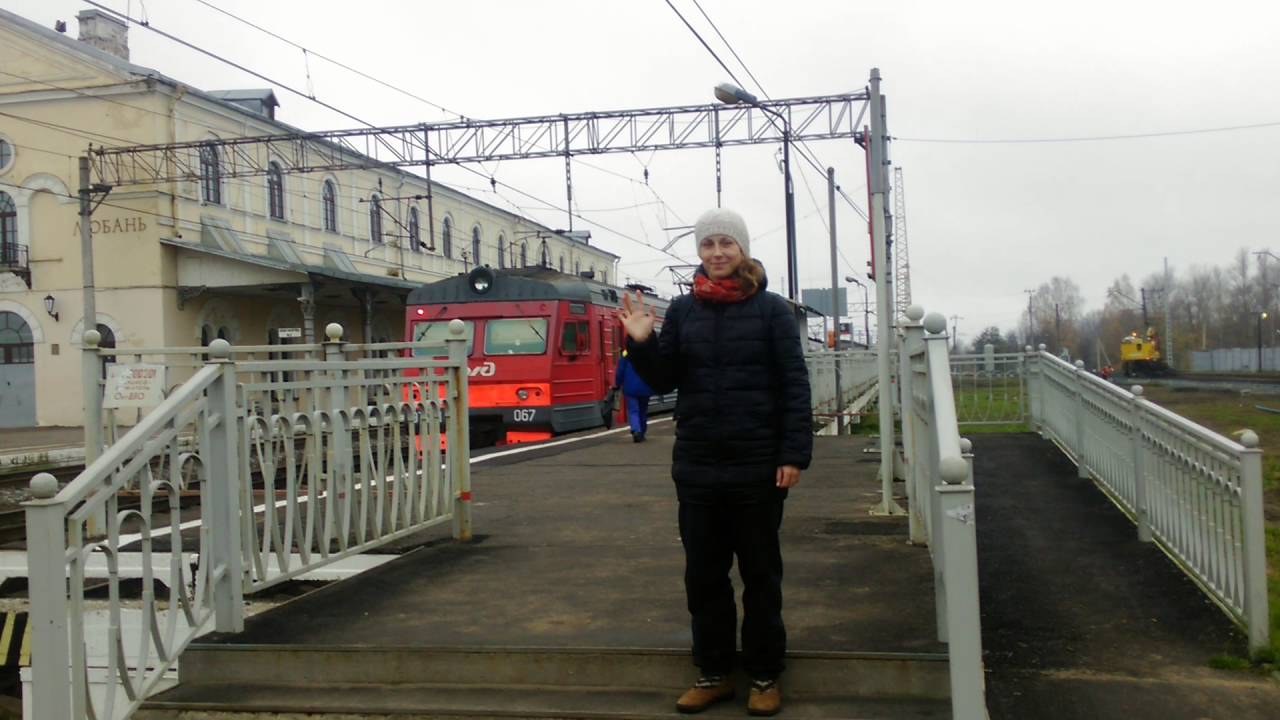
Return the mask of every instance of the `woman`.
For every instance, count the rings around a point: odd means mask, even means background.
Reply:
[[[749,256],[749,237],[744,220],[735,212],[718,208],[701,215],[694,228],[700,262],[692,292],[671,302],[660,334],[654,335],[655,317],[638,294],[635,306],[627,295],[621,317],[627,333],[630,361],[656,394],[679,390],[672,472],[679,502],[679,526],[686,557],[685,586],[692,627],[694,660],[702,676],[676,703],[680,712],[697,712],[734,695],[728,678],[735,657],[736,607],[730,571],[736,554],[743,588],[742,660],[752,684],[747,710],[754,715],[773,715],[782,707],[777,681],[782,670],[787,638],[781,612],[782,563],[778,536],[784,499],[810,461],[812,445],[810,389],[795,315],[787,301],[768,291],[763,267]]]

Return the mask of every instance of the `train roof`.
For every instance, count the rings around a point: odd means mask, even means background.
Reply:
[[[407,298],[407,305],[449,304],[483,302],[528,301],[538,300],[584,302],[614,306],[620,305],[625,290],[593,280],[542,267],[490,270],[493,279],[490,288],[482,293],[474,289],[471,274],[461,274],[421,286],[410,292]]]

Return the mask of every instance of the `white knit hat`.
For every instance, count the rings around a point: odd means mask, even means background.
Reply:
[[[723,235],[733,238],[740,246],[744,255],[750,258],[749,234],[744,220],[741,215],[731,210],[720,208],[707,211],[698,218],[695,225],[695,241],[699,247],[702,240],[710,235]]]

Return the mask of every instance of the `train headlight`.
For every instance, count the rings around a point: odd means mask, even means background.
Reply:
[[[468,282],[472,291],[477,294],[485,294],[492,288],[495,279],[492,271],[488,267],[480,266],[471,271],[468,277]]]
[[[525,401],[529,399],[530,393],[528,389],[522,388],[517,390],[517,396],[520,401]]]

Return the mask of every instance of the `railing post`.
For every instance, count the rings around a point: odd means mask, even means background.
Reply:
[[[1028,406],[1029,422],[1031,430],[1043,435],[1042,426],[1043,404],[1043,374],[1039,356],[1031,345],[1026,345],[1025,350],[1025,359],[1026,383],[1028,398]]]
[[[944,565],[951,687],[952,717],[958,720],[985,720],[986,714],[984,670],[982,657],[975,518],[974,486],[965,482],[970,476],[970,463],[961,457],[947,457],[940,461],[940,475],[944,484],[936,488],[941,504],[939,536],[946,549]]]
[[[1131,431],[1132,464],[1134,475],[1135,499],[1135,513],[1138,529],[1138,537],[1141,542],[1151,542],[1153,538],[1150,522],[1150,501],[1148,495],[1149,490],[1145,469],[1145,455],[1141,424],[1143,415],[1141,405],[1144,390],[1141,385],[1135,385],[1130,388],[1132,395],[1130,420]]]
[[[1075,407],[1075,434],[1076,446],[1075,450],[1077,466],[1077,477],[1083,479],[1089,479],[1091,475],[1086,460],[1086,432],[1084,402],[1084,364],[1082,360],[1076,360],[1075,365],[1074,379],[1076,392]]]
[[[1240,500],[1243,525],[1244,615],[1246,620],[1251,654],[1256,654],[1270,647],[1270,633],[1267,586],[1263,493],[1262,451],[1258,448],[1259,438],[1252,430],[1244,430],[1239,442],[1246,448],[1241,454],[1242,463]]]
[[[102,453],[103,420],[102,416],[103,396],[100,384],[102,363],[99,351],[101,336],[97,329],[87,328],[82,334],[82,383],[84,402],[85,466],[90,465]]]
[[[929,540],[923,513],[929,512],[929,498],[927,493],[921,498],[919,473],[923,469],[918,446],[920,440],[915,424],[914,393],[914,380],[911,361],[912,353],[922,346],[924,333],[921,321],[925,312],[919,305],[910,305],[906,312],[906,322],[901,326],[902,340],[899,346],[899,380],[898,389],[901,396],[901,423],[905,469],[905,483],[908,505],[909,543],[925,546]]]
[[[210,506],[205,519],[209,523],[210,561],[209,579],[213,598],[216,630],[220,632],[240,632],[244,627],[243,604],[243,561],[241,554],[240,482],[248,482],[240,477],[239,448],[239,430],[237,422],[235,367],[230,358],[231,345],[224,340],[218,339],[209,344],[209,364],[221,366],[221,372],[207,390],[207,403],[209,443],[207,457]],[[252,513],[252,507],[243,510]]]
[[[51,502],[58,492],[58,481],[49,473],[40,473],[32,478],[30,485],[33,501],[24,503],[27,529],[28,577],[30,608],[32,688],[31,706],[34,718],[71,718],[71,662],[69,647],[65,508]]]
[[[472,498],[469,461],[469,397],[468,386],[469,372],[466,349],[465,326],[461,320],[453,319],[449,326],[450,337],[446,339],[449,360],[452,365],[454,396],[450,398],[447,428],[448,438],[448,459],[454,484],[453,538],[468,542],[472,539],[472,523],[471,512]]]

